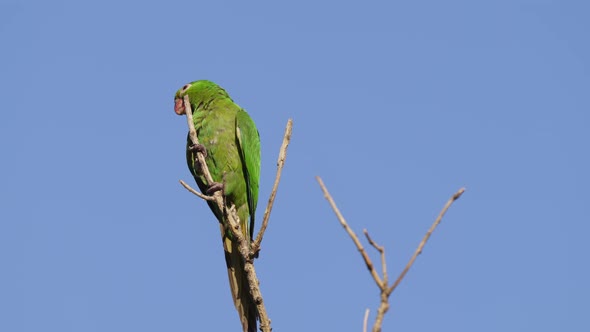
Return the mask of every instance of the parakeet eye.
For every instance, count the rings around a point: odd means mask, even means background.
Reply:
[[[184,92],[192,85],[190,84],[185,84],[187,85],[183,86],[182,91],[183,92]]]

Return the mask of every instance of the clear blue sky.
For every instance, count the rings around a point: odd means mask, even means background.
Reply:
[[[321,175],[353,228],[359,232],[366,227],[387,250],[390,275],[397,275],[449,196],[464,185],[468,192],[453,206],[391,301],[392,306],[384,324],[384,331],[587,331],[590,304],[589,221],[590,117],[590,5],[585,1],[391,1],[387,2],[298,1],[287,4],[271,1],[67,2],[3,0],[0,6],[0,284],[0,331],[20,332],[53,331],[240,331],[239,324],[230,296],[217,224],[205,204],[180,187],[179,178],[193,183],[184,161],[186,121],[173,113],[173,93],[185,83],[207,78],[221,84],[256,121],[262,140],[261,206],[265,205],[274,176],[276,158],[287,118],[294,118],[294,134],[276,204],[257,267],[274,331],[360,331],[365,308],[370,307],[373,320],[379,294],[360,257],[323,198],[313,176]]]

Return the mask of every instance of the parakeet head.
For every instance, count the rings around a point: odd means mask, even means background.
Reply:
[[[201,103],[207,100],[210,100],[220,96],[229,98],[229,95],[223,89],[213,82],[206,80],[199,80],[186,84],[175,93],[175,107],[174,109],[176,114],[181,115],[185,114],[185,109],[183,101],[184,96],[188,95],[192,107],[194,108]]]

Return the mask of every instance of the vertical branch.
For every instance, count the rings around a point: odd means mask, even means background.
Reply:
[[[263,220],[260,229],[254,242],[252,246],[254,254],[255,256],[259,252],[261,243],[266,230],[278,188],[282,172],[285,162],[287,154],[287,149],[290,142],[292,130],[292,126],[293,122],[292,119],[289,119],[286,126],[282,144],[280,149],[278,158],[277,163],[277,171],[274,182],[268,202],[263,216]]]
[[[364,318],[363,321],[363,332],[367,332],[368,320],[369,313],[369,309],[367,308],[365,312]]]

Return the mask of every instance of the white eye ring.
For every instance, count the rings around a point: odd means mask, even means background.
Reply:
[[[182,91],[183,92],[184,92],[192,85],[190,84],[185,84],[187,85],[183,86]]]

